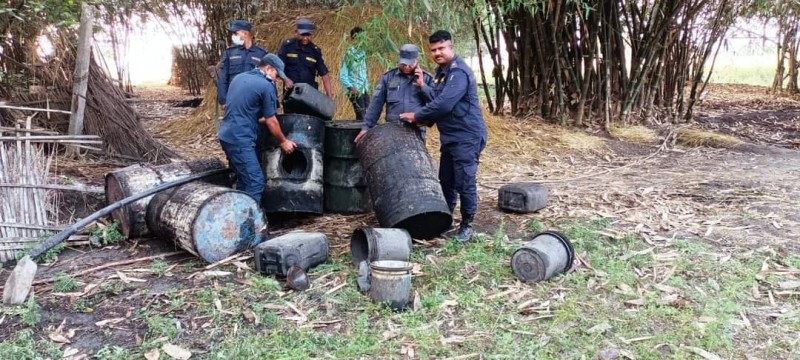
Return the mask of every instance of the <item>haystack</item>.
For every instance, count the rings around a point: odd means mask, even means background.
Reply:
[[[310,9],[281,11],[280,17],[273,14],[264,14],[262,18],[254,21],[254,29],[255,43],[276,54],[282,41],[295,36],[295,21],[300,18],[310,18],[318,28],[312,41],[322,50],[324,59],[329,70],[337,108],[334,120],[355,119],[352,107],[338,78],[343,57],[349,46],[347,40],[350,30],[356,26],[364,27],[375,18],[381,16],[381,9],[372,7],[346,7],[337,10],[325,9]],[[166,123],[160,130],[168,130],[185,137],[208,136],[216,136],[215,117],[221,117],[222,113],[216,104],[216,85],[212,82],[207,85],[203,103],[191,114],[186,118]],[[396,23],[391,27],[398,29],[389,40],[398,47],[405,43],[413,43],[423,49],[427,41],[427,34],[420,31],[413,32],[409,37],[407,25]],[[395,64],[382,65],[375,55],[367,59],[370,84],[376,84],[383,73]],[[387,48],[380,54],[387,59],[396,59],[397,55],[396,49]],[[375,39],[376,47],[387,39]],[[431,65],[425,65],[426,70],[433,71]],[[321,80],[317,80],[322,90]]]

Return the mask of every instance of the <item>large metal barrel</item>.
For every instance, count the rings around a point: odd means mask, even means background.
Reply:
[[[443,195],[431,157],[427,152],[418,130],[404,123],[387,123],[371,129],[357,145],[357,152],[364,171],[366,183],[368,187],[376,217],[382,227],[406,229],[413,238],[428,239],[438,236],[451,227],[452,217]]]
[[[105,188],[106,202],[110,204],[135,194],[146,191],[164,183],[190,175],[207,171],[226,168],[218,158],[208,158],[172,163],[156,166],[148,165],[133,165],[105,174]],[[149,234],[145,221],[145,212],[152,195],[123,207],[112,213],[112,218],[120,222],[120,232],[127,237],[137,237]],[[202,181],[230,187],[232,183],[229,175],[225,174],[207,178]]]
[[[366,213],[372,209],[367,188],[364,181],[363,172],[356,150],[355,138],[361,130],[361,121],[333,121],[326,124],[324,147],[324,210],[335,213],[348,214]]]
[[[323,145],[325,126],[324,120],[311,116],[296,114],[284,114],[277,117],[284,135],[297,144],[296,150],[291,154],[287,155],[282,152],[276,140],[272,136],[268,137],[266,149],[262,156],[266,180],[266,185],[262,201],[263,210],[268,213],[300,213],[323,214]]]
[[[147,225],[154,234],[160,238],[174,241],[177,246],[211,263],[215,262],[260,243],[267,231],[266,219],[257,201],[246,193],[227,188],[199,182],[194,182],[157,194],[148,204],[146,217]]]

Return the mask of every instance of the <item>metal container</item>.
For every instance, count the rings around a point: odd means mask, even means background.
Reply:
[[[344,214],[352,214],[365,213],[371,211],[371,203],[363,175],[363,171],[356,152],[355,138],[361,130],[362,121],[331,121],[326,124],[324,147],[324,209],[329,212]]]
[[[194,182],[157,194],[150,202],[147,209],[147,224],[151,231],[159,238],[172,240],[178,246],[210,263],[218,261],[258,244],[266,237],[267,221],[257,202],[249,195],[243,192],[199,182]]]
[[[396,311],[404,309],[408,304],[411,290],[412,274],[413,264],[409,262],[389,260],[374,261],[370,265],[370,286],[369,295],[372,300],[377,303],[382,303],[387,305]]]
[[[557,274],[566,272],[571,268],[574,260],[574,250],[572,245],[568,238],[562,234],[554,231],[547,231],[536,235],[532,240],[513,253],[511,261],[511,266],[514,273],[517,278],[524,282],[537,282],[549,279]]]
[[[498,207],[502,210],[523,213],[528,213],[537,211],[545,207],[548,199],[548,190],[544,185],[527,182],[525,183],[517,183],[504,185],[498,191]]]
[[[365,261],[371,262],[376,261],[387,260],[408,261],[409,259],[412,247],[412,241],[411,237],[407,231],[403,229],[389,228],[365,228],[354,230],[351,239],[351,255],[354,265],[359,266],[360,262]]]
[[[327,237],[323,234],[318,232],[294,232],[263,242],[255,248],[255,264],[256,270],[263,274],[273,274],[283,276],[287,276],[291,267],[296,266],[305,271],[327,260],[329,255],[329,246]]]
[[[300,213],[323,214],[323,144],[325,124],[322,119],[304,115],[292,114],[278,115],[278,120],[284,135],[298,145],[292,154],[285,155],[274,138],[268,137],[263,156],[266,185],[262,201],[263,210],[268,213]]]
[[[145,164],[129,166],[106,174],[105,179],[105,188],[106,202],[110,204],[135,194],[146,191],[164,183],[189,175],[207,171],[226,168],[218,158],[207,158],[182,162],[178,162],[155,166]],[[127,237],[131,238],[143,236],[149,233],[145,220],[145,215],[151,196],[132,203],[113,212],[111,216],[120,223],[120,232]],[[218,185],[230,187],[232,183],[228,174],[208,178],[203,181]]]
[[[385,228],[405,228],[414,239],[429,239],[438,236],[450,228],[453,219],[443,195],[432,160],[425,147],[418,130],[405,123],[387,123],[371,129],[357,145],[357,151],[361,164],[364,169],[365,179],[370,194],[375,215],[381,226]]]

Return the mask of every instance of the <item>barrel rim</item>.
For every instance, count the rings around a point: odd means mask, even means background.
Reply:
[[[220,196],[236,193],[246,195],[246,198],[253,200],[255,203],[255,208],[261,212],[261,219],[268,228],[268,220],[265,213],[261,207],[260,202],[255,200],[255,198],[249,194],[239,190],[233,189],[212,184],[204,184],[224,190],[226,190],[217,192],[205,199],[198,205],[198,209],[204,208],[207,204]],[[193,214],[193,218],[191,224],[191,228],[193,231],[197,228],[199,219],[199,210]],[[197,249],[195,238],[193,239],[192,244],[197,255],[207,261],[205,254],[201,254],[200,249]],[[258,232],[259,228],[254,231]],[[229,254],[225,256],[232,255]],[[189,183],[188,185],[193,183]]]

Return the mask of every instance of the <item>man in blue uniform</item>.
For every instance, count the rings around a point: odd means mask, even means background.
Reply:
[[[245,20],[235,20],[229,25],[228,29],[231,34],[233,45],[225,50],[221,59],[217,82],[217,99],[219,104],[224,108],[226,104],[228,89],[233,78],[239,74],[254,69],[268,52],[262,48],[254,44],[251,32],[253,26]]]
[[[477,211],[478,201],[476,179],[480,154],[487,143],[487,133],[479,104],[476,80],[472,71],[462,59],[455,55],[450,32],[440,30],[431,35],[429,39],[431,55],[438,65],[434,79],[434,100],[418,111],[401,114],[401,119],[422,126],[431,126],[436,124],[440,133],[441,153],[439,177],[443,192],[451,212],[454,212],[458,195],[461,200],[461,211],[462,219],[456,238],[459,242],[465,242],[471,239],[473,231],[472,222]]]
[[[317,74],[321,77],[326,95],[332,98],[333,94],[331,87],[330,77],[320,49],[311,41],[315,28],[314,23],[307,19],[299,19],[296,24],[296,38],[285,40],[281,45],[278,55],[284,62],[286,67],[286,74],[289,80],[285,81],[285,89],[292,88],[294,83],[306,83],[317,89],[318,87],[316,80]]]
[[[260,202],[265,184],[264,176],[260,166],[256,149],[259,128],[265,125],[271,135],[277,139],[282,150],[289,155],[296,147],[295,143],[284,136],[276,117],[278,100],[275,84],[276,78],[284,76],[284,64],[277,55],[267,54],[258,63],[257,68],[241,74],[233,79],[228,90],[229,96],[222,123],[218,131],[219,141],[236,176],[236,188],[249,194]]]
[[[369,80],[367,77],[367,68],[365,51],[359,48],[359,40],[363,33],[363,29],[359,27],[354,27],[350,33],[350,39],[353,45],[349,47],[342,61],[339,78],[342,85],[346,89],[347,95],[353,107],[357,121],[363,121],[366,109],[369,104]]]
[[[400,121],[400,114],[417,111],[433,100],[433,77],[418,66],[418,50],[416,46],[411,44],[405,44],[401,48],[397,67],[383,74],[376,88],[375,93],[365,115],[362,130],[356,137],[356,142],[360,141],[366,134],[368,130],[376,126],[382,110],[386,104],[386,122],[395,122]],[[423,140],[425,128],[419,128],[423,133]]]

